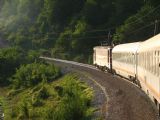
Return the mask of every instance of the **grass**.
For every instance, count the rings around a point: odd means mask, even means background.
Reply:
[[[22,120],[26,119],[35,120],[91,120],[92,118],[93,113],[95,109],[91,107],[91,101],[93,97],[93,90],[87,86],[84,82],[81,82],[76,74],[68,74],[57,80],[50,83],[43,83],[36,85],[36,86],[24,89],[16,90],[10,90],[10,88],[2,89],[1,88],[3,94],[0,94],[2,96],[4,96],[3,102],[5,107],[4,106],[5,112],[5,120]]]

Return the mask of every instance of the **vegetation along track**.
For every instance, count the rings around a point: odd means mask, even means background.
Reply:
[[[95,69],[94,67],[78,63],[74,62],[52,59],[52,60],[54,63],[55,64],[61,67],[62,67],[63,70],[68,71],[77,71],[85,73],[87,73],[92,80],[96,80],[96,82],[104,88],[107,93],[107,101],[105,102],[107,107],[106,108],[105,119],[108,120],[159,120],[157,111],[150,99],[136,86],[126,80],[123,79],[113,75],[109,73],[105,73],[101,71]]]

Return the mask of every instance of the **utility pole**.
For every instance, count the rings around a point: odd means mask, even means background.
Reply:
[[[156,35],[157,31],[158,24],[158,20],[155,20],[155,24],[154,31],[154,37]]]
[[[109,29],[108,36],[108,45],[112,44],[111,43],[110,39],[111,41],[111,31]]]

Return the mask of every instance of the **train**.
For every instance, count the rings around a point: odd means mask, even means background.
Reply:
[[[157,35],[148,39],[144,41],[131,43],[120,44],[113,47],[111,46],[97,46],[93,48],[93,63],[94,65],[102,70],[111,72],[118,75],[123,77],[131,81],[141,88],[151,99],[155,104],[158,109],[160,115],[160,34]]]

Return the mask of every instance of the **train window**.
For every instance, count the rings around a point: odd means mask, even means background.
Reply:
[[[151,51],[149,52],[150,54],[150,67],[149,71],[151,72],[151,65],[152,67],[151,63],[152,65],[152,60]]]
[[[139,56],[137,56],[138,60],[138,66],[140,66],[140,53],[136,54]]]
[[[145,70],[145,51],[143,54],[143,67]]]
[[[139,53],[139,58],[138,56],[139,60],[139,65],[141,68],[141,53]]]
[[[156,52],[156,58],[155,62],[156,60],[155,67],[155,73],[158,77],[158,54],[159,54],[157,50]]]
[[[140,66],[142,67],[143,66],[142,63],[143,58],[143,54],[141,52],[140,59]]]
[[[148,52],[146,52],[146,69],[148,72]]]
[[[133,61],[132,63],[133,60],[133,56],[132,58],[133,54],[131,52],[130,54],[130,63],[133,64]]]
[[[149,50],[149,70],[151,73],[151,52]]]
[[[127,58],[127,63],[131,64],[130,63],[130,53],[128,53]]]
[[[154,73],[154,51],[152,51],[152,73]]]
[[[151,61],[152,63],[151,58],[151,52],[149,50],[149,57],[150,61],[149,66],[149,70],[151,73]]]
[[[143,61],[144,59],[143,64],[144,62],[143,66],[144,70],[145,68],[145,51],[143,54]]]
[[[140,65],[142,68],[142,61],[141,63],[142,59],[142,53],[140,53]]]
[[[149,67],[150,61],[149,56],[149,52],[147,50],[147,71],[149,71]]]
[[[153,73],[153,66],[152,68],[153,64],[153,54],[151,50],[151,73]]]
[[[141,66],[143,69],[143,51],[141,54]]]
[[[140,53],[137,54],[138,66],[140,66]]]
[[[145,61],[144,56],[144,51],[142,54],[142,59],[143,63],[142,61],[142,66],[144,69],[144,59]]]
[[[146,69],[147,71],[148,63],[148,56],[146,51],[146,61],[145,59],[146,63]]]
[[[142,68],[142,53],[140,53],[140,65]]]
[[[128,63],[128,53],[126,53],[125,58],[125,62]]]
[[[158,54],[156,50],[155,53],[156,51],[155,62],[155,73],[157,76],[157,56],[158,58],[157,54]]]
[[[153,74],[155,74],[155,51],[153,51]]]
[[[129,63],[132,64],[131,61],[132,57],[130,52],[129,54]]]
[[[150,50],[150,72],[152,72],[152,52]]]
[[[149,72],[150,66],[150,55],[148,50],[147,55],[148,64],[147,62],[148,66],[147,69]]]
[[[144,67],[146,70],[146,51],[144,54]]]
[[[142,63],[143,59],[143,53],[141,53],[141,67],[143,67],[143,61]]]
[[[159,51],[157,51],[157,62],[156,66],[157,70],[157,76],[159,76]]]
[[[153,62],[154,60],[153,65],[154,73],[156,76],[156,51],[154,51],[153,58]]]
[[[149,63],[148,59],[150,59],[148,57],[149,55],[147,50],[146,55],[146,68],[148,72]]]
[[[127,52],[126,57],[126,61],[128,65],[129,62],[129,54]]]
[[[126,60],[127,58],[126,62],[127,61],[128,64],[129,62],[129,54],[127,52]]]
[[[155,75],[157,75],[157,51],[155,51]]]
[[[146,56],[144,51],[144,69],[146,69]]]
[[[157,61],[158,63],[157,68],[158,66],[158,71],[157,72],[159,77],[160,75],[160,65],[159,67],[160,63],[160,51],[158,51],[158,60]]]
[[[154,51],[152,51],[152,73],[154,73]]]

